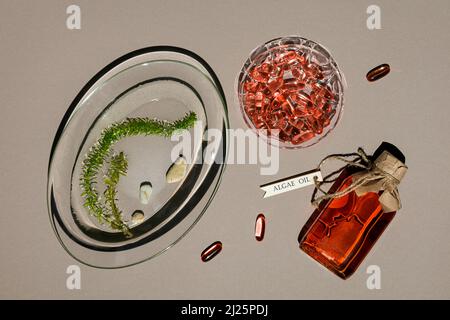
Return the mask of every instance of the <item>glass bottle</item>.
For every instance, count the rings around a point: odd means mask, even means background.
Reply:
[[[379,198],[383,193],[382,189],[375,192],[367,192],[358,196],[357,192],[353,191],[341,197],[322,201],[319,206],[314,212],[301,231],[299,237],[300,248],[310,256],[340,277],[345,279],[353,274],[395,215],[396,211],[385,212]],[[371,157],[375,166],[388,173],[399,182],[406,172],[405,157],[395,146],[384,141]],[[356,175],[364,169],[352,167],[346,167],[330,188],[329,193],[345,190],[352,182]]]

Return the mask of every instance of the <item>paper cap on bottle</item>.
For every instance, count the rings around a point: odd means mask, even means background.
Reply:
[[[374,153],[373,157],[374,161],[374,165],[380,170],[388,174],[400,182],[406,173],[408,168],[405,164],[405,157],[401,151],[395,146],[387,142],[383,142],[380,146]]]
[[[403,153],[394,145],[390,143],[386,142],[382,142],[381,144],[376,150],[373,155],[373,159],[377,159],[383,152],[383,151],[387,151],[388,152],[396,158],[403,163],[405,163],[405,157]]]

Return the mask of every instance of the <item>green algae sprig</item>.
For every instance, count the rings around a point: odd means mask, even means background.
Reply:
[[[125,175],[128,165],[126,157],[122,152],[117,155],[111,157],[109,161],[110,166],[103,180],[106,186],[104,204],[100,200],[100,195],[95,186],[97,177],[100,170],[108,160],[108,157],[112,152],[113,145],[120,140],[128,137],[141,135],[145,136],[154,135],[169,137],[178,131],[185,130],[192,127],[197,119],[195,112],[190,112],[180,119],[173,122],[164,121],[156,119],[142,118],[128,118],[120,122],[111,125],[103,130],[98,140],[90,149],[83,162],[80,183],[82,190],[82,196],[84,200],[84,205],[92,215],[96,217],[100,223],[105,223],[115,230],[119,230],[127,236],[132,236],[128,227],[122,218],[121,213],[116,204],[117,193],[116,188],[121,175]]]

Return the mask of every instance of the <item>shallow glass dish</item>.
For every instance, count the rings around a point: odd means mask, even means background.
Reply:
[[[315,42],[298,36],[290,36],[271,40],[253,50],[239,73],[237,80],[237,96],[242,114],[247,125],[261,138],[280,147],[292,149],[308,147],[318,142],[333,130],[342,115],[344,98],[345,79],[337,64],[327,49]]]
[[[176,47],[161,46],[141,49],[121,57],[104,68],[90,80],[72,102],[59,127],[51,151],[48,175],[48,205],[51,223],[60,242],[70,255],[84,264],[101,268],[117,268],[132,265],[152,258],[167,250],[185,236],[201,217],[216,193],[224,169],[227,150],[227,137],[228,119],[226,102],[221,85],[213,71],[204,60],[192,52]],[[84,206],[80,181],[83,160],[104,129],[115,123],[131,118],[139,117],[173,121],[181,118],[192,110],[197,116],[196,127],[190,129],[189,157],[185,177],[177,183],[166,183],[166,172],[172,163],[173,149],[180,141],[158,136],[137,136],[124,138],[113,146],[115,152],[123,151],[128,157],[128,173],[120,179],[118,186],[118,205],[122,211],[123,219],[129,226],[133,236],[127,237],[121,232],[99,223]],[[207,129],[214,129],[222,135],[216,152],[204,152],[208,145]],[[145,205],[139,201],[139,187],[143,181],[150,181],[153,188],[149,203]],[[133,226],[131,215],[136,209],[144,212],[144,221]],[[99,174],[106,172],[102,168]]]

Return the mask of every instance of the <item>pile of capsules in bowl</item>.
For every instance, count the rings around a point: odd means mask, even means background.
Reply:
[[[241,109],[243,111],[245,120],[250,127],[257,130],[259,135],[263,129],[266,135],[277,136],[283,147],[303,147],[311,145],[317,142],[333,128],[337,121],[342,108],[343,82],[338,68],[327,51],[319,45],[309,40],[305,40],[301,45],[283,45],[279,41],[274,45],[270,43],[265,44],[263,50],[257,48],[244,66],[239,79],[238,87]]]

